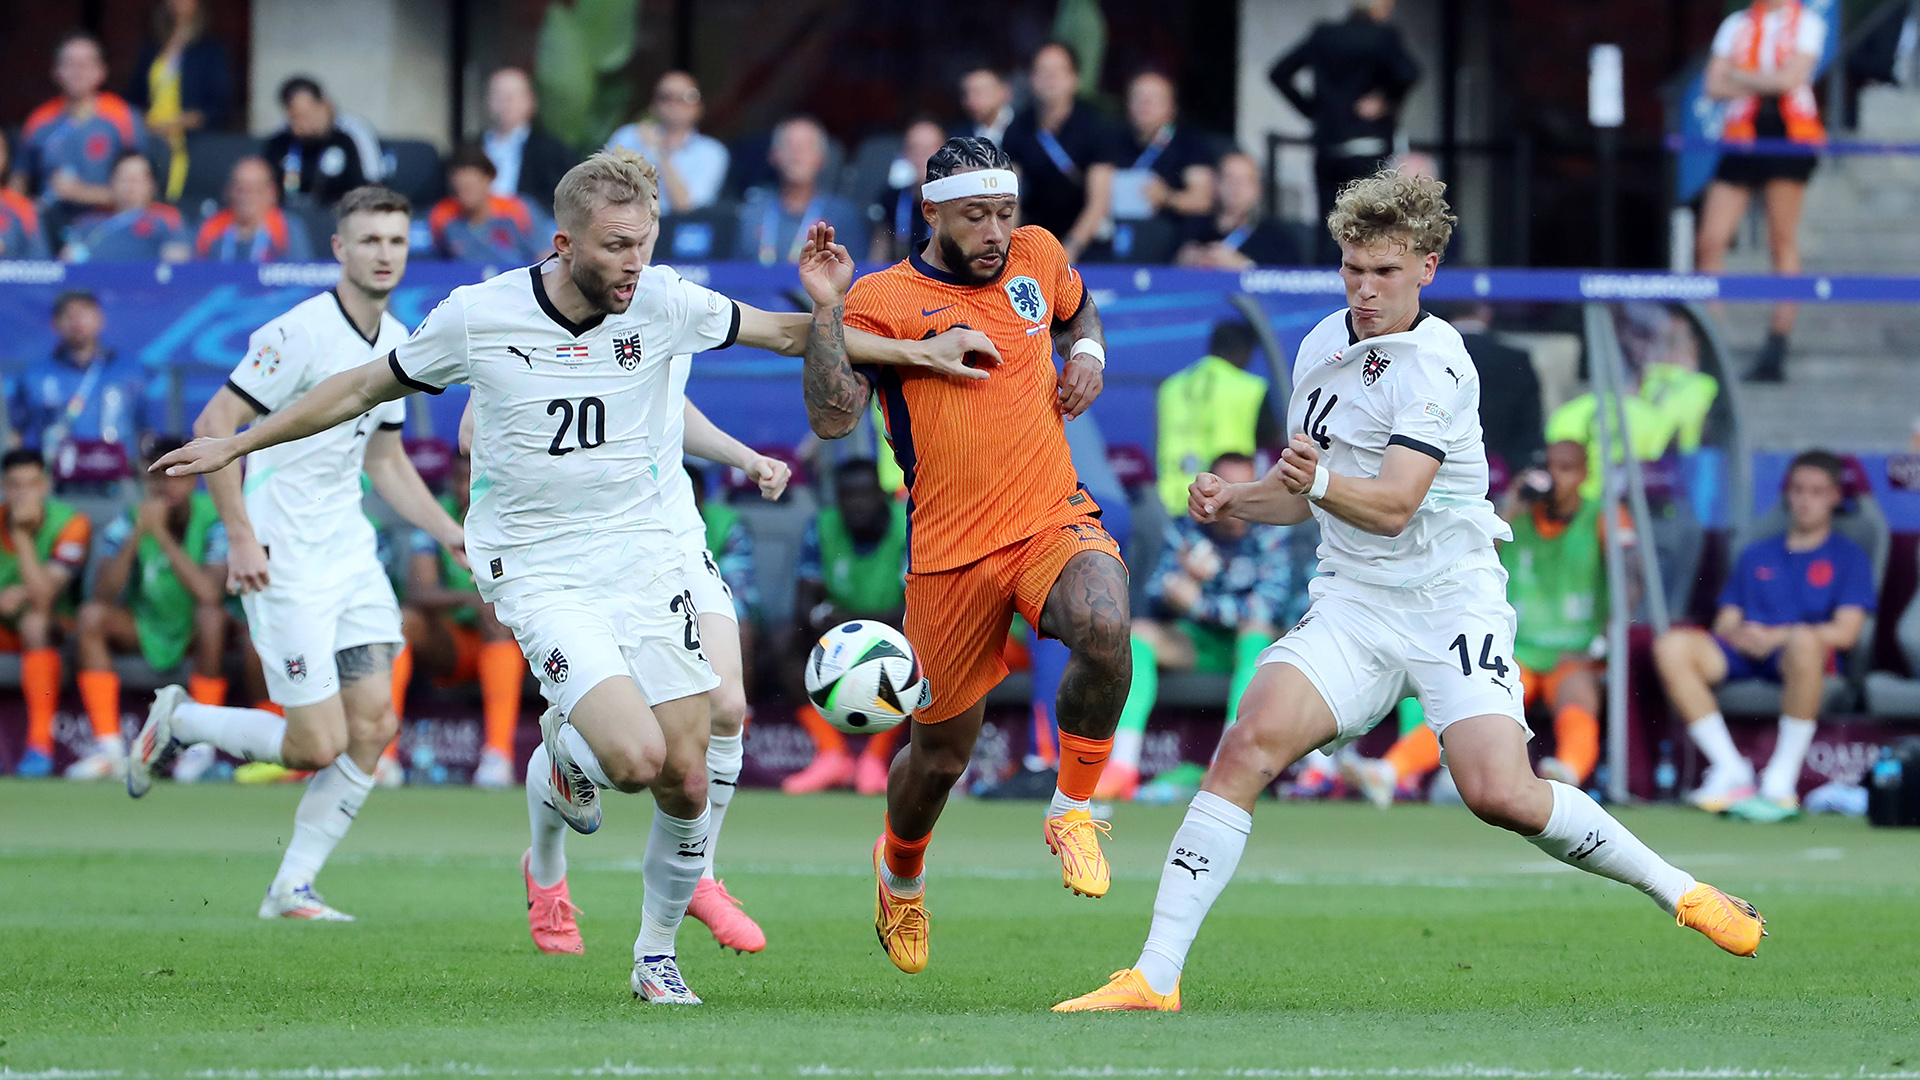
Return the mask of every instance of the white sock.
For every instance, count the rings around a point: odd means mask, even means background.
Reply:
[[[1143,748],[1144,731],[1120,729],[1116,730],[1108,764],[1110,766],[1117,764],[1138,770]]]
[[[1090,800],[1075,799],[1067,795],[1056,787],[1049,806],[1047,817],[1058,817],[1072,811],[1090,811]]]
[[[881,879],[888,891],[897,896],[905,898],[920,896],[924,891],[924,874],[910,878],[900,878],[892,872],[883,855],[879,865]]]
[[[1733,743],[1722,714],[1716,711],[1688,724],[1688,735],[1704,754],[1712,767],[1735,769],[1750,768]]]
[[[743,735],[711,736],[707,753],[709,826],[707,833],[707,852],[703,872],[703,877],[714,877],[715,854],[726,811],[737,790],[737,782],[743,766]]]
[[[528,764],[525,785],[531,833],[529,872],[535,884],[543,888],[551,888],[566,877],[565,837],[570,830],[564,819],[552,806],[551,759],[544,743],[535,747]]]
[[[189,701],[177,706],[172,717],[175,738],[184,744],[210,743],[219,749],[244,760],[281,764],[286,721],[273,713],[258,709],[207,705]]]
[[[1337,765],[1333,758],[1322,750],[1317,748],[1310,751],[1300,759],[1301,767],[1297,772],[1302,773],[1313,771],[1330,774],[1337,771]]]
[[[1649,896],[1671,915],[1683,895],[1697,884],[1693,877],[1667,863],[1578,788],[1548,779],[1554,793],[1553,810],[1546,830],[1528,840],[1548,855],[1575,868],[1633,886]]]
[[[1783,715],[1779,719],[1779,729],[1775,748],[1761,778],[1760,791],[1762,796],[1772,799],[1788,798],[1796,795],[1800,774],[1818,725],[1817,720],[1797,718]]]
[[[606,776],[604,768],[588,743],[578,730],[568,723],[561,730],[561,738],[565,747],[589,778],[601,789],[609,789],[615,787]]]
[[[1156,993],[1169,994],[1177,987],[1188,952],[1209,909],[1237,868],[1251,828],[1251,814],[1211,792],[1198,792],[1172,842],[1156,896],[1150,932],[1136,966]]]
[[[275,890],[310,885],[361,809],[373,785],[373,779],[361,770],[345,753],[326,767],[314,773],[296,810],[294,830],[273,883]]]
[[[703,872],[710,816],[705,806],[694,819],[673,818],[656,807],[643,861],[643,883],[642,926],[633,948],[636,962],[647,956],[676,955],[675,936]]]

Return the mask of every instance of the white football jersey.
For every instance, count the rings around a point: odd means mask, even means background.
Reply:
[[[376,535],[362,508],[362,474],[368,439],[375,430],[401,428],[406,416],[404,401],[392,401],[316,435],[253,452],[246,459],[244,488],[248,515],[260,542],[271,549],[277,572],[325,574],[344,561],[376,558]],[[370,341],[353,325],[332,289],[303,302],[251,334],[247,356],[233,371],[225,385],[263,414],[285,407],[327,378],[362,365],[395,348],[406,338],[405,326],[384,312],[376,338]]]
[[[454,382],[471,386],[476,431],[472,453],[472,502],[465,522],[468,556],[483,595],[489,600],[545,587],[577,587],[619,580],[653,567],[672,540],[663,514],[661,470],[680,466],[662,461],[663,403],[668,396],[670,357],[730,346],[739,332],[739,311],[731,300],[691,282],[644,274],[627,311],[574,323],[552,306],[538,264],[455,289],[388,359],[398,380],[415,389],[435,394]]]
[[[1323,319],[1303,340],[1295,361],[1288,419],[1289,433],[1305,432],[1318,444],[1321,464],[1334,473],[1357,478],[1376,478],[1388,446],[1401,445],[1436,458],[1442,464],[1426,496],[1403,532],[1392,538],[1368,533],[1334,517],[1316,504],[1311,510],[1323,533],[1318,552],[1322,571],[1374,585],[1417,587],[1463,565],[1478,565],[1494,555],[1493,541],[1513,538],[1487,498],[1489,475],[1478,414],[1480,391],[1477,372],[1459,334],[1447,321],[1422,312],[1408,331],[1355,341],[1344,309]]]
[[[704,545],[705,525],[695,501],[692,483],[684,467],[686,387],[690,377],[692,354],[682,353],[670,357],[667,393],[660,403],[660,427],[659,450],[663,513],[667,526],[677,538],[685,540],[698,536]],[[676,284],[684,280],[670,267],[655,264],[643,270],[642,279],[656,278],[663,284]]]

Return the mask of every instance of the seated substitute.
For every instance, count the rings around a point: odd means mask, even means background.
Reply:
[[[95,732],[119,732],[121,715],[120,680],[111,663],[115,655],[140,655],[162,677],[174,671],[192,648],[193,664],[188,693],[201,704],[224,705],[228,686],[222,672],[228,618],[225,607],[227,535],[212,501],[193,476],[176,477],[143,472],[146,495],[107,526],[102,535],[101,558],[88,600],[78,612],[76,685]],[[68,771],[70,777],[100,779],[124,769],[123,754],[108,760],[88,757]],[[145,457],[149,462],[184,445],[177,437],[152,438]]]
[[[21,685],[28,713],[27,741],[16,774],[26,777],[49,776],[53,766],[53,722],[61,686],[61,656],[57,643],[71,625],[74,612],[74,586],[85,570],[92,537],[92,522],[71,504],[50,496],[50,482],[43,458],[36,449],[15,449],[0,457],[0,496],[4,496],[4,528],[0,528],[0,648],[21,653]],[[87,758],[116,755],[119,735],[117,720],[111,727],[95,730],[96,748]]]
[[[1836,669],[1836,656],[1854,646],[1876,604],[1871,561],[1856,543],[1833,530],[1833,518],[1843,499],[1843,464],[1835,454],[1809,449],[1790,463],[1785,498],[1790,523],[1786,532],[1749,543],[1723,589],[1711,631],[1678,626],[1656,641],[1655,658],[1673,708],[1688,722],[1688,733],[1710,764],[1701,786],[1687,797],[1710,813],[1736,808],[1741,816],[1776,820],[1798,810],[1798,780],[1815,731],[1825,676]],[[1772,757],[1759,778],[1733,743],[1712,690],[1727,680],[1758,678],[1783,686],[1783,709]]]
[[[1132,620],[1133,677],[1117,730],[1113,753],[1095,795],[1110,798],[1131,798],[1138,784],[1140,755],[1147,721],[1157,699],[1159,669],[1231,674],[1225,723],[1234,724],[1239,700],[1258,666],[1258,657],[1278,637],[1278,628],[1291,625],[1306,606],[1305,589],[1289,552],[1289,528],[1229,518],[1203,525],[1184,515],[1169,520],[1167,538],[1146,592],[1154,617]],[[1208,470],[1229,483],[1253,483],[1259,478],[1252,458],[1231,451],[1215,458]],[[1185,786],[1197,788],[1201,768],[1183,765],[1192,775]]]
[[[898,629],[903,623],[908,546],[908,514],[906,506],[882,489],[875,461],[858,457],[844,461],[835,468],[835,505],[823,508],[807,532],[796,568],[796,618],[802,632],[795,639],[802,647],[792,670],[798,677],[812,643],[833,626],[854,619],[873,619]],[[893,751],[906,724],[870,736],[857,761],[850,753],[845,735],[825,722],[811,704],[802,704],[796,716],[816,744],[815,758],[807,767],[787,777],[781,786],[788,794],[806,794],[851,784],[863,795],[884,794]]]
[[[499,171],[481,147],[469,146],[456,150],[447,163],[448,196],[435,205],[428,218],[436,255],[443,259],[472,262],[503,262],[514,265],[534,264],[551,247],[552,227],[540,220],[527,201],[516,194],[500,194],[491,190]]]
[[[486,745],[472,779],[476,786],[489,789],[511,787],[515,782],[514,734],[519,723],[526,662],[512,634],[495,617],[493,605],[482,600],[470,569],[463,566],[426,531],[415,529],[401,617],[409,669],[403,674],[396,662],[394,693],[395,713],[404,713],[404,692],[415,667],[444,685],[478,679],[481,690]],[[450,516],[463,523],[470,506],[471,460],[465,455],[455,456],[445,491],[438,499]]]

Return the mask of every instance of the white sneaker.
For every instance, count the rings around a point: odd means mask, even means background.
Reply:
[[[1385,810],[1392,808],[1395,788],[1398,778],[1397,770],[1386,760],[1365,758],[1357,755],[1342,755],[1339,763],[1342,776],[1350,786],[1357,787],[1369,802],[1378,809]]]
[[[634,996],[652,1003],[679,1004],[703,1004],[702,1000],[687,987],[680,975],[675,956],[648,956],[634,963],[630,983]]]
[[[1571,767],[1556,757],[1549,756],[1541,760],[1538,772],[1540,777],[1576,787],[1581,786],[1581,780]]]
[[[506,755],[496,750],[488,749],[483,752],[482,757],[472,776],[472,784],[479,788],[492,790],[503,789],[514,786],[514,768],[512,760]]]
[[[1711,813],[1718,813],[1755,794],[1755,778],[1751,765],[1743,760],[1736,766],[1713,766],[1708,769],[1699,788],[1685,795],[1686,800],[1701,809]]]
[[[90,752],[70,765],[64,774],[66,779],[77,781],[96,781],[115,778],[124,774],[127,758],[124,749],[113,745],[114,740],[96,740]]]
[[[327,904],[308,884],[288,889],[270,889],[264,898],[258,912],[260,919],[283,918],[301,920],[350,922],[355,921],[353,916],[343,913]]]
[[[210,743],[198,743],[189,747],[178,756],[172,771],[173,779],[179,783],[190,784],[198,781],[217,763],[218,753]]]
[[[379,788],[388,789],[403,787],[406,782],[405,769],[398,759],[383,755],[378,761],[373,775],[374,785]]]
[[[126,785],[131,798],[140,798],[150,790],[155,772],[164,772],[184,747],[173,737],[172,713],[189,698],[185,689],[176,684],[166,686],[157,691],[146,721],[127,752]]]
[[[565,724],[556,708],[549,708],[540,718],[543,740],[552,762],[551,791],[551,805],[575,832],[591,834],[601,825],[602,815],[597,786],[567,750],[561,734]]]

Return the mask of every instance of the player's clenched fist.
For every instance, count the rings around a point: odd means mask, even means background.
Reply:
[[[1302,433],[1296,433],[1282,453],[1277,470],[1286,489],[1292,494],[1305,495],[1312,487],[1316,469],[1318,465],[1318,450],[1312,439]]]
[[[785,491],[791,475],[790,465],[780,459],[762,455],[754,455],[744,467],[744,471],[758,486],[764,500],[777,501]]]
[[[1224,518],[1231,499],[1231,486],[1215,474],[1201,472],[1189,486],[1189,514],[1199,524],[1211,524]]]
[[[1057,376],[1057,408],[1069,420],[1077,418],[1101,395],[1104,383],[1104,364],[1096,362],[1083,353],[1069,359]]]

